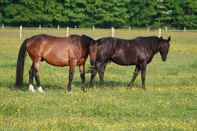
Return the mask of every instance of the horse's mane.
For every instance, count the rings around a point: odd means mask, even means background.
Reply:
[[[165,40],[161,37],[153,36],[139,36],[141,37],[137,37],[133,39],[125,39],[113,37],[105,37],[97,40],[97,44],[98,46],[101,45],[105,46],[102,44],[124,44],[131,45],[129,44],[137,46],[139,45],[144,47],[145,48],[154,52],[158,50],[160,41]]]
[[[150,43],[150,42],[153,43],[159,43],[157,42],[164,39],[162,37],[152,36],[146,36],[148,37],[144,36],[139,36],[141,37],[138,37],[134,39],[131,40],[137,42]]]
[[[114,44],[112,43],[120,43],[118,42],[125,43],[126,42],[127,44],[130,40],[129,39],[125,39],[114,37],[104,37],[97,40],[97,45],[102,45],[100,44],[106,43],[104,44],[109,43],[110,45],[110,43]],[[107,41],[109,42],[106,42]]]
[[[146,37],[138,37],[135,39],[133,39],[133,43],[137,45],[140,44],[142,45],[149,50],[154,51],[152,52],[156,52],[158,50],[160,43],[160,41],[165,40],[161,37],[153,36],[150,36]]]
[[[83,34],[80,36],[83,38],[94,40],[94,39],[87,35]]]
[[[158,42],[158,41],[163,39],[161,37],[153,36],[146,36],[148,37],[144,36],[141,36],[137,37],[133,39],[126,39],[114,37],[106,37],[96,40],[99,41],[100,45],[101,44],[103,40],[116,41],[126,41],[130,43],[133,43],[135,41],[153,41]]]
[[[87,44],[91,44],[93,40],[94,42],[95,40],[94,39],[89,36],[88,36],[84,34],[82,36],[81,34],[81,39],[82,43]]]
[[[72,34],[67,37],[65,38],[72,39],[80,39],[81,36],[76,34]]]

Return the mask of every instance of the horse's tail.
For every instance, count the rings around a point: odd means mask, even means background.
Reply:
[[[18,56],[16,68],[16,80],[15,87],[18,88],[22,85],[23,81],[23,77],[24,67],[26,52],[26,49],[27,39],[25,40],[24,41],[21,46],[19,51]]]

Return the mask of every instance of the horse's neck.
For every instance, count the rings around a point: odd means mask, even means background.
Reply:
[[[157,54],[159,51],[159,45],[155,43],[151,43],[150,45],[148,45],[147,49],[148,47],[149,58],[148,62],[149,64],[152,60],[155,54]]]
[[[149,48],[151,51],[153,55],[159,52],[159,44],[157,43],[150,43]]]

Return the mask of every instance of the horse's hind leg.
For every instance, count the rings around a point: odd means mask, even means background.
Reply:
[[[73,62],[70,63],[69,70],[69,81],[67,85],[67,91],[70,92],[71,92],[71,86],[74,75],[75,67],[77,63],[73,61]]]
[[[85,65],[83,64],[81,65],[79,65],[80,75],[82,83],[81,89],[84,91],[85,91],[84,82],[85,84]]]
[[[85,66],[84,65],[80,65],[79,67],[80,71],[80,76],[82,83],[85,83]]]
[[[104,74],[106,66],[106,64],[104,63],[100,63],[96,66],[98,67],[98,71],[100,82],[103,82],[104,80]]]
[[[41,86],[40,82],[39,71],[40,61],[36,61],[38,62],[34,62],[33,65],[33,73],[35,77],[36,83],[38,88],[37,89],[39,92],[44,93],[44,91],[42,87]]]
[[[92,69],[91,72],[91,73],[90,85],[93,85],[94,80],[97,73],[97,70],[96,69]]]
[[[142,84],[142,88],[145,89],[145,81],[146,71],[146,67],[147,65],[146,64],[142,64],[141,66],[140,64],[141,72],[141,76]]]
[[[29,91],[34,92],[35,92],[35,90],[33,84],[34,75],[33,72],[33,67],[32,65],[29,71]]]
[[[131,80],[128,84],[128,87],[132,87],[134,83],[134,82],[136,79],[139,73],[140,69],[140,68],[137,64],[133,73],[133,75]]]
[[[91,74],[90,85],[93,85],[94,80],[97,73],[97,66],[92,68],[91,69]]]

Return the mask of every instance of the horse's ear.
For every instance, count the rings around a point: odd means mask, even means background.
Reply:
[[[89,36],[88,36],[84,34],[80,36],[85,39],[95,40]]]
[[[85,35],[81,35],[81,41],[84,45],[85,44],[89,43],[89,40],[87,36]]]
[[[82,41],[82,43],[89,44],[93,41],[94,41],[94,39],[88,36],[83,34],[81,37]]]
[[[85,39],[89,37],[88,36],[84,34],[80,36],[82,37],[81,38]]]
[[[169,43],[171,40],[171,36],[169,36],[167,40]]]
[[[168,37],[168,42],[172,41],[171,40],[171,36]]]

